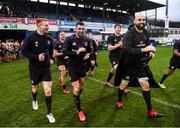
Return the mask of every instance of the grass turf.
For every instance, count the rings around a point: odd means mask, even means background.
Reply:
[[[31,89],[28,71],[28,63],[27,59],[23,59],[15,61],[10,63],[6,63],[0,64],[0,126],[4,126],[9,127],[13,126],[48,127],[53,127],[57,126],[66,127],[87,127],[85,126],[93,127],[97,126],[104,127],[118,127],[122,126],[133,127],[139,126],[144,127],[144,126],[153,127],[175,127],[180,126],[180,92],[179,94],[180,86],[180,73],[177,69],[172,76],[168,77],[164,83],[168,89],[153,89],[151,94],[153,99],[152,103],[155,108],[166,115],[166,117],[159,119],[148,119],[146,116],[146,107],[143,99],[140,94],[141,94],[141,88],[129,88],[132,92],[123,98],[126,106],[126,110],[119,110],[115,105],[117,97],[117,91],[115,88],[105,87],[100,83],[106,79],[111,66],[108,57],[108,51],[100,51],[98,55],[98,66],[95,70],[95,76],[90,77],[94,79],[86,79],[85,84],[84,90],[81,96],[82,107],[86,114],[87,118],[87,122],[80,122],[77,117],[76,110],[73,101],[72,92],[72,88],[68,82],[68,87],[72,93],[68,95],[63,94],[62,89],[58,88],[57,82],[59,73],[56,66],[52,64],[53,88],[53,104],[52,111],[57,121],[53,124],[49,124],[46,117],[46,110],[45,99],[43,89],[41,85],[38,95],[38,99],[39,107],[38,111],[33,111],[31,103]],[[166,70],[169,65],[169,60],[172,54],[172,47],[158,47],[157,50],[155,59],[151,61],[150,65],[156,80],[159,81],[161,77]]]

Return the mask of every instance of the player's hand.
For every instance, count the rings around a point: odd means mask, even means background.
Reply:
[[[149,55],[153,60],[155,58],[155,54],[152,52],[150,52]]]
[[[156,50],[157,49],[153,46],[149,45],[149,46],[144,47],[146,48],[142,48],[142,52],[155,52]]]
[[[54,60],[50,59],[50,64],[53,64],[54,62]]]
[[[92,60],[91,63],[92,66],[95,66],[96,62],[95,64],[95,60]]]
[[[121,41],[119,41],[117,45],[119,45],[117,46],[122,48],[123,44],[123,42]]]
[[[79,55],[79,53],[84,52],[87,50],[83,47],[80,47],[77,52],[77,55]]]
[[[68,59],[69,57],[70,56],[65,56],[64,59]]]
[[[60,51],[59,56],[62,56],[63,54],[63,52],[61,52]]]
[[[87,60],[88,59],[90,55],[88,54],[86,54],[84,58],[83,59],[83,60]]]
[[[44,61],[45,60],[45,56],[44,53],[42,53],[38,55],[38,60],[40,61]]]

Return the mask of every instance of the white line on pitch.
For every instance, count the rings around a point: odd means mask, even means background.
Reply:
[[[175,108],[180,109],[180,105],[169,103],[165,101],[163,101],[159,99],[155,98],[157,99],[153,98],[151,99],[162,104]],[[105,83],[103,81],[90,77],[86,77],[89,79],[102,84]],[[131,93],[138,95],[142,97],[142,94],[135,91],[131,91]],[[112,86],[110,87],[117,88],[113,86]]]

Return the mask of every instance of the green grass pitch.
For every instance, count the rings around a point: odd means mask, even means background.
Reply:
[[[27,126],[32,127],[34,126],[39,127],[105,127],[152,127],[176,127],[180,126],[180,73],[177,69],[172,76],[168,77],[164,84],[168,88],[164,89],[152,89],[152,103],[155,108],[166,115],[166,117],[159,119],[148,119],[146,116],[146,106],[143,99],[141,95],[141,88],[134,88],[130,87],[131,92],[123,98],[126,106],[126,110],[119,110],[115,105],[117,97],[117,91],[115,88],[105,87],[102,85],[102,81],[106,80],[109,71],[111,66],[108,57],[108,51],[100,51],[98,55],[98,66],[95,70],[95,76],[86,79],[85,83],[84,90],[81,96],[82,107],[87,117],[87,121],[81,122],[77,119],[76,109],[73,102],[72,92],[72,88],[68,81],[67,83],[68,87],[72,93],[68,95],[63,94],[62,90],[58,87],[57,82],[58,77],[59,73],[57,69],[56,65],[52,65],[53,87],[52,86],[53,94],[53,104],[52,111],[57,121],[53,124],[49,124],[46,117],[46,110],[45,99],[43,89],[41,85],[38,94],[38,99],[39,107],[38,111],[33,111],[31,103],[31,89],[28,71],[28,63],[27,59],[23,59],[15,61],[10,63],[6,63],[0,64],[0,127],[4,126],[9,127]],[[151,61],[150,65],[156,80],[159,81],[161,77],[166,70],[169,65],[169,60],[172,55],[172,47],[158,47],[157,50],[155,59]]]

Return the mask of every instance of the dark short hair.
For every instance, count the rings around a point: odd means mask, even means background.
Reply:
[[[76,23],[76,26],[81,25],[79,26],[83,26],[86,25],[82,22],[80,21]]]
[[[63,31],[59,31],[58,34],[62,33],[66,33]]]
[[[119,24],[115,24],[114,27],[115,29],[118,25],[121,29],[121,25]]]

